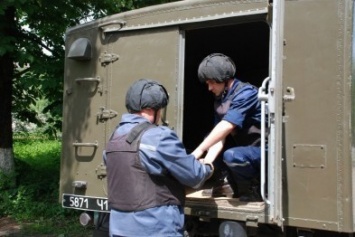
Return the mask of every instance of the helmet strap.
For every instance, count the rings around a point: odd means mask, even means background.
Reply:
[[[158,123],[159,122],[155,120],[157,120],[157,116],[158,110],[155,109],[154,112],[154,118],[153,123],[157,125]]]
[[[223,95],[225,95],[228,91],[229,90],[228,85],[228,80],[225,80],[224,83],[224,90]]]

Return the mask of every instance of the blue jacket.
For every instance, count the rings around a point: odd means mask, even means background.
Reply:
[[[258,140],[260,140],[261,111],[261,104],[258,98],[258,92],[257,88],[248,83],[244,83],[235,78],[233,83],[232,88],[222,95],[222,97],[216,100],[215,105],[216,114],[215,119],[215,124],[222,120],[225,120],[235,125],[236,125],[236,129],[231,133],[238,145],[258,145]]]
[[[210,167],[202,164],[192,155],[187,154],[185,149],[175,132],[168,128],[163,126],[149,129],[143,134],[139,148],[139,153],[142,165],[149,174],[159,175],[168,172],[183,185],[194,188],[199,188],[212,173]],[[169,206],[162,206],[150,208],[142,211],[132,212],[123,212],[115,210],[111,210],[110,219],[110,235],[127,236],[183,236],[184,216],[183,207],[179,206],[171,205]],[[132,114],[124,114],[118,127],[114,133],[122,135],[127,134],[133,127],[139,123],[148,121],[140,116]]]

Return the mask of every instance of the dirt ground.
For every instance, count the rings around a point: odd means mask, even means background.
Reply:
[[[74,237],[69,235],[63,234],[44,234],[38,235],[40,234],[34,234],[36,235],[26,233],[26,228],[21,228],[27,223],[19,223],[15,220],[9,217],[0,217],[0,237]],[[89,236],[92,236],[91,232]]]
[[[18,235],[15,234],[19,234],[21,229],[20,223],[19,225],[15,220],[14,220],[8,217],[4,217],[0,218],[0,236],[9,236],[13,237]]]
[[[1,217],[0,220],[0,237],[53,237],[53,235],[48,235],[34,236],[30,236],[25,233],[24,234],[22,230],[21,232],[21,227],[22,225],[18,223],[13,219],[9,217]]]

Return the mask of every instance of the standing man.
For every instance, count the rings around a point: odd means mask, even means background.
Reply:
[[[247,83],[244,83],[234,77],[236,70],[235,65],[231,58],[223,54],[218,53],[214,53],[203,59],[198,68],[198,76],[200,81],[207,84],[208,90],[212,92],[215,96],[215,127],[198,147],[191,153],[197,158],[201,158],[206,151],[205,162],[210,163],[214,162],[223,149],[228,135],[233,138],[235,145],[234,147],[227,149],[223,152],[223,160],[227,167],[229,175],[228,179],[234,192],[234,197],[238,197],[243,201],[261,201],[259,182],[261,158],[260,143],[261,107],[258,98],[258,90],[253,86]],[[250,186],[247,194],[239,197],[238,188],[235,184],[242,183],[248,182]]]
[[[129,113],[123,115],[121,121],[111,137],[104,156],[106,162],[108,179],[108,199],[111,210],[109,228],[111,237],[126,236],[138,236],[142,237],[161,236],[183,236],[184,226],[184,216],[183,207],[185,199],[185,186],[196,188],[200,187],[213,173],[213,166],[209,164],[202,164],[192,155],[188,155],[183,145],[174,131],[166,127],[157,125],[161,117],[161,110],[168,105],[168,95],[164,87],[155,81],[147,79],[140,79],[131,86],[126,95],[126,107]]]

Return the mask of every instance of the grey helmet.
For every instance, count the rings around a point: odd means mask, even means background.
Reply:
[[[200,64],[198,70],[198,77],[201,82],[205,82],[210,79],[215,81],[221,83],[229,79],[234,77],[236,71],[236,67],[235,64],[231,58],[223,54],[219,53],[213,53],[204,58]]]
[[[133,83],[127,92],[125,101],[128,112],[132,113],[139,112],[145,108],[150,108],[156,110],[158,110],[167,106],[169,99],[168,93],[164,87],[159,83],[155,81],[148,79],[140,79]]]

